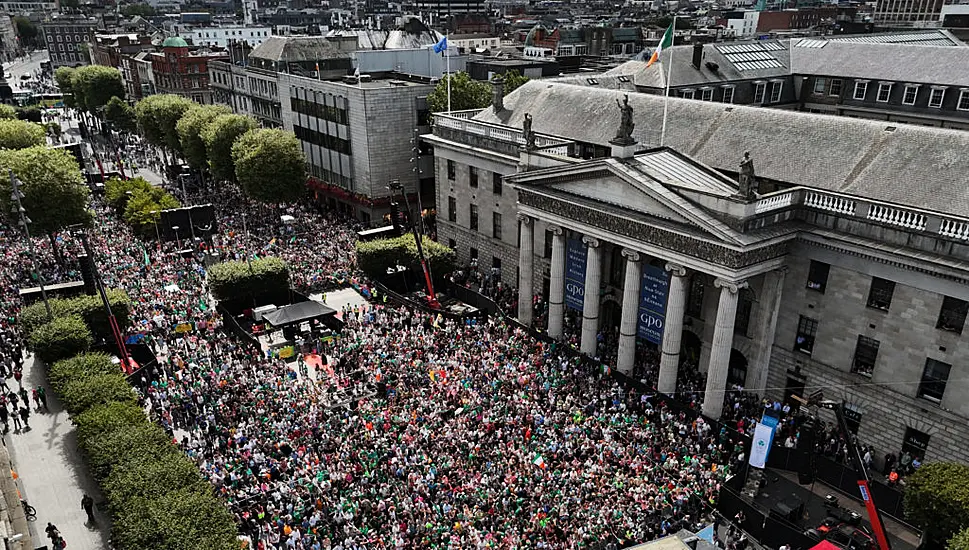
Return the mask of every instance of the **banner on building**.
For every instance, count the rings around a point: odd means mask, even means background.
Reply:
[[[658,345],[661,345],[665,323],[665,313],[669,284],[668,274],[665,269],[647,264],[643,266],[642,285],[640,294],[639,317],[637,333],[639,337]]]
[[[749,464],[754,467],[763,469],[765,467],[773,433],[773,429],[770,426],[757,422],[753,437],[749,460]]]
[[[585,281],[587,254],[587,249],[580,239],[568,239],[566,249],[565,294],[565,305],[582,313],[584,304]]]

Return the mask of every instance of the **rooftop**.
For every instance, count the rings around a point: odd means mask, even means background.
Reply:
[[[255,47],[250,54],[251,57],[277,62],[297,62],[350,57],[346,53],[341,51],[323,36],[271,36]]]

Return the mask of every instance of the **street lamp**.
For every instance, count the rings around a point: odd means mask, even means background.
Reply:
[[[14,174],[12,170],[8,170],[11,184],[11,191],[12,213],[19,215],[18,225],[22,226],[25,232],[33,269],[38,281],[49,322],[53,317],[45,287],[43,276],[37,266],[37,261],[32,239],[29,232],[29,225],[31,221],[26,215],[26,211],[22,205],[22,199],[26,196],[20,189],[23,184]]]
[[[179,226],[175,225],[171,226],[171,228],[174,232],[176,237],[176,241],[178,249],[181,250],[181,248],[179,236],[178,232],[180,228]]]
[[[158,247],[161,248],[161,241],[160,234],[158,226],[158,219],[160,216],[160,210],[153,210],[148,213],[152,214],[155,228],[156,230],[156,238],[158,242]]]

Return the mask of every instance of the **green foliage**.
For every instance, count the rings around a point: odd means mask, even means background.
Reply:
[[[77,316],[68,316],[66,317],[56,317],[51,321],[38,327],[30,333],[28,341],[29,346],[36,356],[46,363],[49,364],[87,351],[94,342],[90,331],[81,318]]]
[[[18,108],[15,110],[17,119],[19,120],[32,122],[40,124],[43,120],[43,114],[40,107],[36,105],[32,105],[24,108]]]
[[[66,409],[74,415],[86,411],[94,406],[112,403],[128,403],[133,404],[137,402],[131,386],[120,372],[107,374],[93,375],[72,380],[58,393],[62,400]],[[120,371],[120,364],[115,370]]]
[[[136,425],[128,425],[81,442],[81,446],[87,455],[96,479],[103,480],[115,469],[126,469],[130,463],[140,460],[155,460],[180,452],[172,443],[167,434],[158,426],[152,423]]]
[[[200,494],[190,488],[170,492],[158,498],[135,498],[126,503],[126,507],[119,511],[115,522],[114,537],[121,548],[150,548],[160,550],[238,550],[237,532],[231,515],[224,505],[209,494]]]
[[[384,279],[387,275],[387,269],[395,267],[398,263],[412,269],[420,270],[420,258],[414,238],[411,233],[397,238],[383,239],[364,242],[360,241],[356,242],[357,265],[370,277],[374,279]],[[422,240],[423,249],[434,274],[441,276],[454,270],[456,266],[456,256],[454,251],[448,247],[432,240],[425,236]]]
[[[104,483],[113,510],[122,510],[125,504],[135,498],[156,499],[176,490],[187,489],[198,494],[206,494],[211,492],[211,486],[204,482],[197,467],[183,456],[171,454],[156,460],[135,459],[130,468],[113,470]],[[145,414],[141,413],[143,419]]]
[[[104,113],[104,117],[106,121],[113,125],[115,129],[124,132],[133,133],[137,131],[137,123],[134,110],[130,105],[118,96],[113,96],[108,101],[105,107]]]
[[[147,140],[153,145],[166,148],[176,153],[181,153],[181,147],[176,125],[186,111],[196,104],[190,100],[180,96],[168,94],[150,96],[138,102],[135,107],[135,113],[138,124]]]
[[[969,525],[969,465],[954,463],[932,463],[923,465],[913,474],[907,478],[907,484],[904,496],[904,505],[907,518],[924,530],[931,540],[941,544],[948,540],[962,528]]]
[[[54,79],[58,88],[64,96],[65,106],[72,107],[78,106],[74,95],[74,79],[76,71],[74,68],[66,67],[59,67],[54,72]]]
[[[106,106],[112,97],[124,98],[125,92],[120,71],[116,68],[99,65],[88,65],[76,69],[72,81],[72,87],[76,106],[93,114],[97,113],[99,108]]]
[[[505,72],[503,76],[504,82],[504,95],[507,95],[530,80],[527,76],[523,76],[518,70],[512,69]]]
[[[954,535],[948,542],[947,546],[947,550],[969,550],[969,526],[967,526]]]
[[[232,261],[220,263],[212,266],[207,273],[208,284],[213,295],[220,301],[231,301],[268,294],[276,294],[288,291],[289,287],[289,272],[288,267],[284,261],[274,257],[268,257],[247,261]]]
[[[17,150],[46,144],[46,133],[44,127],[36,123],[4,118],[0,120],[0,148]]]
[[[103,404],[95,405],[80,413],[73,413],[77,426],[78,439],[82,441],[89,440],[130,425],[135,426],[149,423],[142,408],[135,403],[113,401]],[[113,368],[112,374],[120,376],[120,366],[111,364],[109,359],[107,364]]]
[[[22,203],[32,221],[31,230],[34,235],[55,232],[70,225],[90,223],[91,215],[87,209],[89,189],[83,182],[76,159],[69,151],[62,149],[51,149],[44,146],[38,146],[17,150],[0,150],[0,167],[5,175],[10,169],[23,183],[21,190],[25,196]],[[10,190],[4,190],[0,195],[0,208],[10,213]]]
[[[231,109],[225,106],[217,105],[198,105],[188,110],[177,123],[176,128],[178,133],[183,154],[187,162],[193,169],[202,170],[207,167],[207,160],[206,147],[201,135],[202,130],[217,117],[226,114],[231,114]]]
[[[250,131],[238,138],[232,147],[232,159],[235,165],[236,177],[246,195],[255,200],[265,203],[281,203],[294,202],[306,193],[305,158],[300,144],[293,133],[276,129],[257,129]]]
[[[180,204],[173,196],[163,189],[153,187],[147,191],[139,190],[134,192],[128,202],[123,215],[124,221],[142,235],[151,235],[154,231],[154,226],[161,217],[161,211],[166,209],[179,208]]]
[[[490,84],[472,79],[467,73],[462,71],[451,75],[447,75],[441,79],[435,88],[427,97],[427,103],[431,112],[442,112],[448,110],[448,80],[451,80],[451,109],[455,111],[484,108],[490,104],[492,92]]]
[[[0,104],[0,119],[17,119],[17,113],[15,109],[10,105]]]
[[[131,197],[135,192],[140,191],[149,192],[153,187],[151,183],[141,177],[137,177],[126,180],[119,177],[114,177],[109,179],[105,183],[105,197],[109,205],[116,210],[119,214],[123,213]]]
[[[91,331],[96,340],[109,340],[113,338],[108,319],[101,300],[98,296],[90,296],[85,295],[69,298],[54,298],[49,300],[52,312],[55,317],[80,316]],[[107,289],[108,298],[115,318],[122,332],[126,330],[130,324],[130,301],[127,295],[123,290],[115,289]],[[25,333],[30,334],[35,329],[48,321],[43,303],[38,302],[24,308],[20,313],[18,321]]]
[[[237,182],[232,155],[232,147],[236,140],[245,133],[258,127],[258,123],[251,117],[227,114],[218,116],[203,128],[201,137],[205,145],[210,170],[214,178],[219,181]]]
[[[18,36],[19,36],[22,44],[26,47],[37,46],[38,29],[36,25],[32,23],[28,17],[22,15],[18,15],[12,19]]]
[[[121,10],[122,15],[129,18],[134,16],[149,17],[156,15],[156,10],[151,5],[142,3],[138,3],[134,4],[125,5]]]
[[[113,364],[109,355],[102,353],[87,353],[56,362],[49,366],[48,373],[48,379],[55,393],[61,393],[68,383],[72,380],[104,374],[116,373],[120,372],[120,366]]]

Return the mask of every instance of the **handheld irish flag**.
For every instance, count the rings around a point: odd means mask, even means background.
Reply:
[[[537,455],[535,459],[533,460],[533,464],[541,469],[545,469],[546,468],[546,464],[542,456],[541,455]]]
[[[675,24],[675,19],[670,25],[664,33],[657,47],[652,54],[647,64],[647,68],[658,60],[663,50],[672,47],[673,43],[674,28]]]

